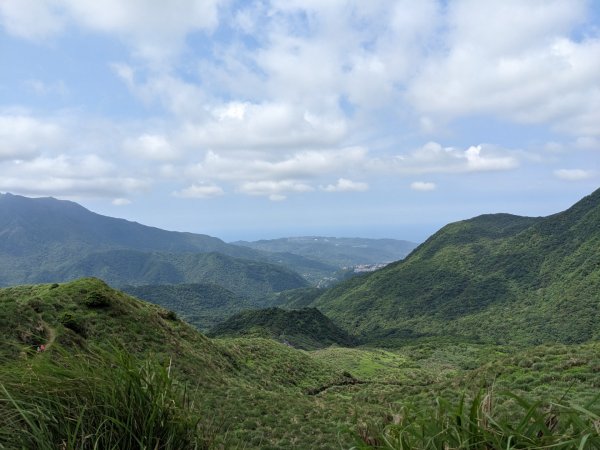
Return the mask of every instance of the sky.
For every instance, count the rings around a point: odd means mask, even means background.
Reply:
[[[210,234],[229,241],[305,235],[384,237],[422,241],[446,223],[496,211],[537,217],[561,211],[600,186],[600,0],[255,0],[0,0],[0,192],[74,200],[93,211],[167,229]]]

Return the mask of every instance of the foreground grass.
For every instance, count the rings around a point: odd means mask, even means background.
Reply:
[[[511,413],[507,415],[494,412],[494,397],[491,390],[484,394],[481,390],[472,400],[467,401],[464,396],[455,404],[438,398],[436,408],[427,410],[414,410],[406,406],[398,413],[388,418],[389,424],[360,422],[358,426],[359,443],[356,448],[365,449],[377,448],[399,450],[421,449],[425,450],[450,449],[479,450],[502,449],[572,449],[587,450],[600,449],[600,408],[598,402],[599,396],[584,406],[553,403],[543,406],[542,402],[533,402],[509,392],[502,394],[503,400],[511,402]]]
[[[46,354],[17,364],[3,364],[0,368],[0,415],[3,419],[0,425],[0,448],[13,449],[150,449],[200,449],[210,447],[211,439],[186,387],[177,383],[171,375],[169,366],[152,360],[138,361],[124,351],[116,348],[110,351],[96,349],[92,352],[72,356],[64,352],[53,351],[52,359]]]

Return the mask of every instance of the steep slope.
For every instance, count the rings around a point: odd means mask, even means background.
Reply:
[[[412,242],[402,240],[386,239],[343,238],[312,236],[294,237],[267,240],[263,240],[251,242],[243,241],[234,242],[234,244],[245,246],[258,250],[273,252],[286,252],[310,258],[338,268],[360,265],[364,264],[368,265],[396,261],[405,257],[418,245]]]
[[[265,309],[244,311],[233,316],[211,329],[208,335],[212,337],[238,337],[242,336],[265,337],[277,340],[293,347],[309,350],[326,347],[331,345],[346,346],[352,346],[356,344],[356,340],[346,332],[337,326],[315,308],[309,308],[288,311],[277,308],[269,308]]]
[[[504,214],[486,215],[446,226],[420,246],[405,260],[363,277],[351,280],[332,289],[312,303],[333,319],[373,340],[385,340],[396,343],[423,336],[440,336],[491,342],[582,342],[600,337],[600,330],[594,325],[600,318],[600,189],[579,202],[567,211],[544,218],[528,218]]]
[[[3,344],[0,348],[0,360],[4,363],[35,356],[37,347],[44,345],[47,352],[55,347],[75,353],[97,345],[110,349],[110,345],[120,345],[137,357],[151,356],[169,360],[182,376],[194,381],[195,386],[249,385],[255,388],[287,383],[302,384],[301,377],[313,378],[316,384],[337,375],[331,370],[320,366],[308,357],[279,345],[259,340],[253,344],[254,350],[252,355],[247,354],[239,345],[231,346],[225,341],[212,341],[191,326],[179,319],[175,313],[159,306],[141,301],[111,288],[102,281],[94,278],[86,278],[67,283],[18,286],[0,289],[0,337]],[[265,372],[258,374],[256,369],[263,366],[275,367],[279,364],[291,364],[298,364],[298,371],[288,374],[288,380],[279,380],[280,376],[275,373],[268,380]],[[253,358],[254,368],[248,367],[246,363],[249,356]]]
[[[238,257],[247,257],[257,254],[237,246],[229,245],[217,238],[205,235],[189,233],[167,231],[125,220],[104,216],[91,212],[77,203],[49,198],[30,198],[8,194],[0,194],[0,251],[8,255],[20,256],[52,250],[63,254],[121,248],[149,252],[218,252]]]
[[[173,311],[179,316],[202,331],[206,331],[218,323],[238,312],[258,306],[255,302],[234,293],[215,284],[204,283],[202,284],[192,284],[129,286],[124,286],[123,291],[140,299],[156,304]]]

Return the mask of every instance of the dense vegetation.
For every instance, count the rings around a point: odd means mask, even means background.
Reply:
[[[309,308],[288,311],[278,308],[269,308],[265,309],[244,311],[234,315],[210,330],[208,337],[239,337],[243,336],[271,338],[293,347],[308,350],[336,345],[346,347],[355,345],[357,340],[337,326],[315,308]]]
[[[600,287],[600,189],[566,211],[544,218],[527,218],[502,214],[481,216],[446,226],[420,246],[405,260],[363,277],[352,279],[329,290],[312,303],[335,321],[350,331],[359,333],[371,342],[391,345],[432,336],[442,336],[475,342],[537,344],[547,342],[577,343],[600,338],[600,330],[596,325],[600,319],[598,304]]]
[[[293,269],[320,274],[332,274],[336,269],[297,255],[264,253],[245,247],[228,244],[216,238],[198,234],[173,232],[96,214],[75,203],[48,198],[29,198],[8,194],[0,194],[0,286],[29,283],[66,281],[86,276],[100,277],[115,286],[134,284],[216,282],[226,288],[246,292],[250,295],[299,287],[306,284]]]
[[[480,344],[425,342],[395,350],[331,347],[308,353],[267,339],[247,338],[209,340],[163,308],[135,300],[92,278],[69,283],[13,287],[0,290],[0,332],[3,337],[0,370],[0,412],[5,420],[0,423],[0,447],[56,448],[56,442],[65,442],[65,448],[138,448],[162,442],[157,448],[317,448],[364,446],[389,442],[393,448],[410,424],[410,442],[419,447],[427,435],[416,437],[415,430],[431,430],[451,419],[463,396],[467,405],[478,404],[479,388],[493,386],[498,392],[491,415],[505,432],[523,422],[513,396],[500,394],[507,389],[532,406],[530,417],[549,418],[549,411],[563,420],[551,440],[536,438],[539,428],[531,427],[530,442],[572,442],[590,434],[583,448],[592,449],[599,436],[593,425],[598,413],[597,405],[591,403],[600,386],[600,349],[597,343],[517,349]],[[436,416],[438,402],[446,408]],[[440,417],[438,425],[432,425],[431,417]],[[47,351],[36,352],[38,346],[45,345]],[[551,402],[562,405],[560,411],[552,407]],[[576,429],[567,425],[578,419]]]
[[[149,285],[139,286],[125,286],[122,291],[141,299],[156,304],[173,311],[187,322],[195,326],[202,331],[207,331],[215,325],[234,314],[246,309],[250,309],[263,306],[260,302],[251,300],[236,294],[215,284],[201,284]]]

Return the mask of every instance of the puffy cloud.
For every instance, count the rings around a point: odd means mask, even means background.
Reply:
[[[274,201],[279,201],[285,199],[285,193],[293,192],[294,193],[303,193],[312,191],[315,189],[307,184],[291,180],[282,180],[278,181],[266,180],[261,181],[254,181],[242,183],[239,188],[240,193],[257,196],[267,196]]]
[[[128,205],[132,203],[131,200],[130,200],[126,198],[115,198],[111,203],[116,206],[124,206]]]
[[[578,181],[585,180],[590,178],[594,175],[594,171],[579,169],[560,169],[554,171],[554,175],[559,178],[563,180],[570,181]]]
[[[192,185],[179,191],[174,192],[173,195],[177,197],[186,198],[210,198],[220,196],[224,194],[224,190],[220,187],[215,185],[197,184],[192,184]]]
[[[72,197],[124,197],[131,193],[145,190],[150,184],[147,180],[130,176],[116,170],[115,166],[96,155],[70,156],[65,154],[52,157],[45,156],[26,161],[22,160],[6,161],[0,164],[0,189],[2,190],[30,195],[66,195]]]
[[[27,195],[59,195],[73,197],[113,197],[121,195],[127,195],[133,192],[139,191],[147,189],[149,182],[129,177],[99,177],[91,179],[72,177],[54,177],[49,175],[44,177],[28,178],[18,176],[14,177],[0,177],[0,190]]]
[[[321,186],[321,190],[328,192],[361,192],[368,191],[369,187],[368,183],[364,182],[357,182],[343,178],[339,178],[336,184],[330,184],[325,186]]]
[[[436,184],[432,182],[426,182],[418,181],[410,184],[410,188],[413,190],[417,191],[426,192],[432,191],[436,189]]]
[[[93,0],[3,0],[0,4],[0,23],[9,33],[22,37],[33,39],[40,39],[56,35],[63,31],[68,24],[72,23],[83,28],[109,34],[116,34],[130,44],[139,55],[154,62],[159,62],[178,52],[187,34],[199,30],[210,31],[218,25],[218,12],[219,0],[174,0],[169,2],[138,0],[130,0],[125,2],[118,0],[107,0],[100,2]]]
[[[59,125],[50,121],[41,120],[27,115],[10,114],[0,115],[0,160],[11,159],[28,159],[41,153],[45,150],[54,149],[58,147],[65,142],[64,132]]]
[[[465,150],[453,147],[442,147],[439,143],[429,142],[423,146],[407,154],[398,155],[390,159],[375,158],[368,162],[371,169],[379,172],[388,171],[405,174],[442,173],[455,173],[512,170],[519,166],[519,161],[513,152],[483,144],[469,147]]]
[[[230,181],[248,181],[298,179],[313,179],[334,172],[343,172],[365,161],[367,154],[365,148],[355,147],[339,150],[307,151],[295,153],[283,158],[272,160],[274,156],[270,154],[247,152],[236,153],[230,156],[223,156],[214,152],[210,151],[201,163],[193,166],[188,171],[188,175],[195,177],[208,177]]]
[[[244,102],[231,102],[212,108],[209,121],[197,123],[187,123],[183,129],[182,138],[187,145],[215,149],[269,149],[321,147],[337,144],[345,136],[347,127],[344,119],[338,116],[331,117],[316,114],[290,103],[270,102],[255,104]]]
[[[578,41],[571,39],[569,34],[573,27],[585,19],[586,1],[555,0],[544,2],[524,2],[513,0],[502,2],[484,2],[469,0],[450,2],[447,18],[448,28],[445,46],[432,54],[423,66],[420,74],[409,83],[408,95],[419,111],[427,114],[450,118],[482,113],[501,117],[521,123],[547,123],[564,132],[578,134],[599,134],[593,124],[599,122],[600,88],[600,60],[596,57],[600,52],[600,39],[591,36]]]
[[[127,139],[123,145],[125,150],[131,154],[144,159],[163,161],[178,159],[179,153],[164,136],[155,134],[143,134],[135,139]]]
[[[40,40],[48,36],[54,35],[62,31],[65,24],[65,19],[59,6],[56,2],[36,0],[3,0],[0,4],[0,24],[9,33],[13,35],[29,39]]]

